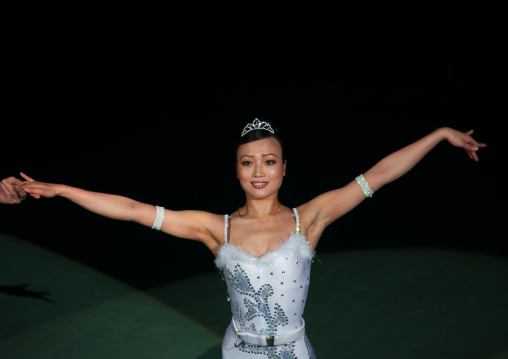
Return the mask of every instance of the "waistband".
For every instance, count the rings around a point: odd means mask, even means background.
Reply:
[[[237,347],[243,342],[250,344],[262,346],[275,346],[289,343],[295,341],[303,336],[305,332],[305,322],[302,317],[302,323],[300,327],[291,332],[283,334],[270,336],[260,335],[239,331],[233,316],[232,322],[233,328],[236,334],[235,343],[235,347]]]

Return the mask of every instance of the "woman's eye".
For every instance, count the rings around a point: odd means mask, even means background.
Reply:
[[[248,166],[252,164],[250,161],[244,161],[246,162],[242,162],[242,166]]]
[[[276,163],[277,162],[273,160],[269,160],[265,162],[267,163],[265,164],[271,165]]]

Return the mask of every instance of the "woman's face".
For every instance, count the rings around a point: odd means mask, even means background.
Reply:
[[[274,137],[270,137],[242,145],[238,148],[237,155],[237,162],[236,164],[237,176],[243,189],[246,192],[247,198],[258,199],[266,198],[277,194],[282,182],[286,168],[286,162],[282,160],[282,151],[280,145]]]

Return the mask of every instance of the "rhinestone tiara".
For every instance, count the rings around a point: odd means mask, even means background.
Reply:
[[[242,132],[241,137],[242,137],[250,131],[259,129],[266,130],[274,134],[274,131],[271,126],[270,123],[264,121],[260,121],[256,118],[253,122],[254,123],[248,123],[244,128]]]

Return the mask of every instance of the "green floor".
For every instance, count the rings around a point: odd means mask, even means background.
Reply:
[[[352,359],[386,358],[393,359],[488,358],[493,359],[508,358],[508,259],[475,253],[440,249],[371,249],[319,255],[319,261],[314,262],[310,293],[305,314],[308,335],[320,359],[329,358]],[[16,238],[0,235],[0,359],[151,358],[220,358],[221,337],[230,319],[224,284],[217,273],[206,274],[142,292],[91,268]]]

